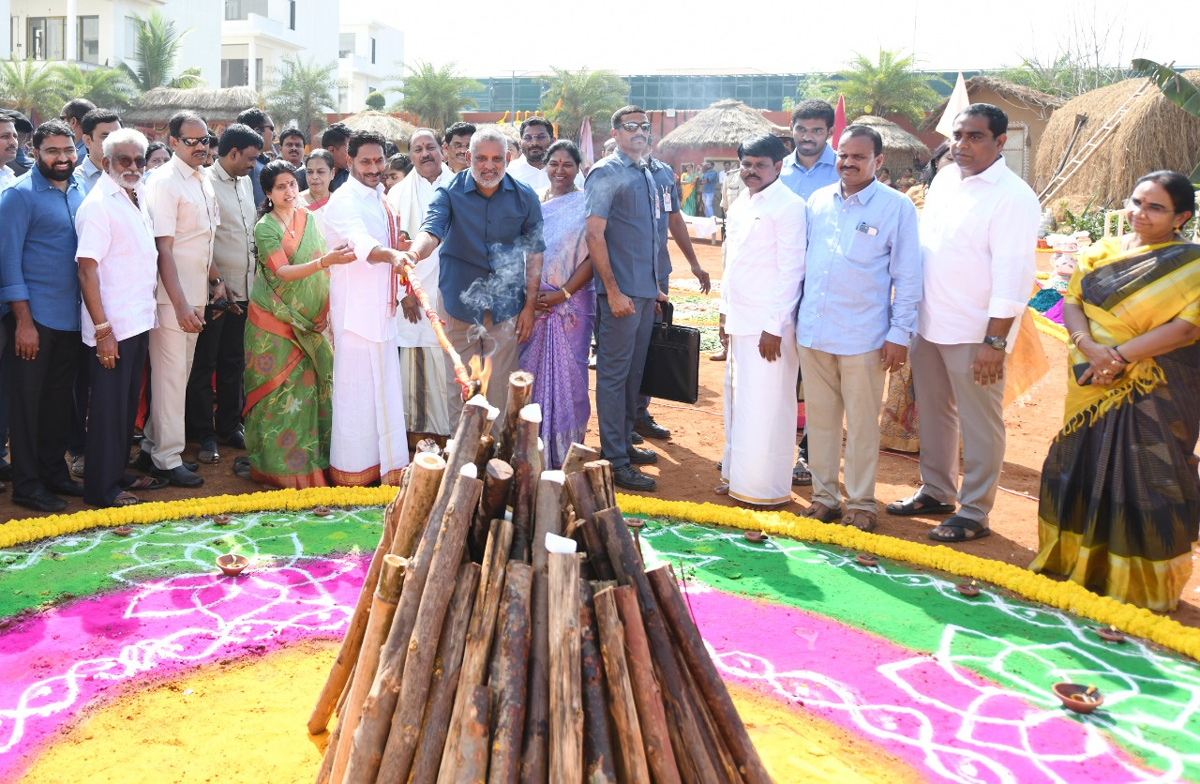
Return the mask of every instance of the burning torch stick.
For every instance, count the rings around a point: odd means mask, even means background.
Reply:
[[[482,390],[482,381],[472,377],[444,331],[444,323],[431,304],[428,296],[416,276],[415,267],[411,265],[405,265],[405,284],[407,291],[417,299],[435,333],[439,344],[451,359],[457,381],[462,388],[462,398],[465,402]]]

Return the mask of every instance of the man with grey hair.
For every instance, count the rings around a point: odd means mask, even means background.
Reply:
[[[406,257],[413,266],[440,248],[439,283],[447,335],[464,360],[491,355],[494,382],[488,386],[488,401],[494,408],[506,409],[509,374],[518,368],[518,343],[528,339],[532,329],[544,249],[540,200],[531,188],[506,174],[507,139],[495,125],[477,129],[470,142],[470,168],[457,174],[435,194],[419,233]],[[452,373],[448,374],[450,422],[457,422],[463,402]]]
[[[150,331],[156,324],[155,280],[158,256],[152,224],[142,185],[147,139],[135,129],[118,129],[107,136],[102,143],[103,172],[79,208],[75,220],[79,242],[76,253],[83,303],[81,311],[82,342],[95,350],[86,352],[91,389],[89,422],[86,440],[85,502],[102,507],[131,505],[139,502],[128,490],[132,485],[149,489],[167,484],[163,479],[136,480],[124,471],[138,403],[142,374],[148,349]]]

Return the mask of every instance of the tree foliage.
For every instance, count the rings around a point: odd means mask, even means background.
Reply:
[[[586,68],[576,72],[552,66],[555,75],[549,79],[549,86],[543,94],[541,110],[553,122],[557,124],[560,137],[573,139],[578,134],[584,118],[592,116],[594,128],[598,119],[600,128],[607,128],[610,115],[627,102],[629,87],[615,72],[608,70],[590,71]]]
[[[917,124],[941,99],[930,85],[928,77],[913,70],[913,58],[896,52],[880,49],[875,63],[859,53],[850,61],[847,68],[838,72],[838,90],[845,97],[847,116],[852,117],[864,114],[879,116],[899,115]]]
[[[61,98],[65,101],[74,98],[87,98],[99,107],[114,109],[124,109],[131,105],[138,97],[138,91],[126,70],[119,68],[102,67],[89,70],[82,70],[77,63],[72,62],[57,66],[58,91]]]
[[[478,104],[466,94],[484,89],[479,83],[458,73],[453,61],[438,68],[424,61],[416,61],[415,65],[405,67],[408,72],[400,87],[389,88],[389,91],[401,93],[401,97],[393,108],[410,113],[433,129],[444,129],[458,120],[461,112]]]
[[[299,57],[284,56],[266,90],[267,105],[275,121],[285,124],[292,119],[311,139],[315,128],[324,125],[325,113],[337,111],[338,83],[336,77],[337,61],[321,65],[312,58],[306,60]]]
[[[62,103],[58,70],[52,66],[30,60],[9,59],[0,63],[0,100],[5,106],[19,110],[31,119],[39,122],[57,116]]]
[[[1090,12],[1071,14],[1055,38],[1057,50],[1052,54],[1033,52],[1021,55],[1022,61],[1019,66],[1003,69],[995,75],[1018,84],[1067,100],[1083,93],[1109,85],[1132,76],[1132,71],[1119,64],[1129,62],[1129,53],[1141,48],[1140,36],[1127,45],[1127,25],[1114,24],[1109,20],[1099,20]]]
[[[798,82],[795,98],[787,97],[783,100],[783,110],[789,112],[799,103],[806,100],[821,100],[836,105],[838,90],[838,84],[826,74],[806,74]]]
[[[125,63],[121,64],[138,89],[143,92],[159,87],[188,88],[201,86],[204,82],[199,67],[191,67],[177,73],[176,68],[182,42],[191,29],[179,31],[175,22],[164,17],[158,9],[152,9],[146,17],[133,16],[138,30],[135,48],[135,57],[138,64],[136,70]]]
[[[378,91],[374,91],[369,94],[365,100],[365,104],[369,109],[377,111],[382,111],[386,104],[386,99],[384,95]]]

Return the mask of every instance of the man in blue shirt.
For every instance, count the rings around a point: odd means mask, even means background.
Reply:
[[[806,201],[820,188],[839,182],[835,167],[836,155],[829,143],[829,137],[835,121],[835,110],[826,102],[818,100],[805,100],[793,109],[790,120],[795,150],[784,159],[780,180],[795,193]]]
[[[591,169],[585,182],[588,250],[595,269],[598,298],[598,343],[596,369],[596,400],[602,456],[611,462],[615,484],[625,489],[654,490],[657,482],[632,467],[631,463],[648,464],[658,461],[656,452],[635,448],[631,442],[642,376],[654,320],[655,302],[660,292],[657,225],[663,206],[659,191],[644,159],[650,144],[650,124],[643,108],[625,105],[612,115],[612,134],[618,145],[613,155],[603,158]]]
[[[715,170],[712,161],[705,161],[703,165],[703,172],[700,177],[700,181],[701,195],[704,206],[706,217],[713,217],[713,199],[719,179],[719,176]]]
[[[71,395],[80,344],[80,292],[76,256],[75,213],[86,195],[73,175],[76,162],[75,137],[66,122],[53,120],[39,126],[33,136],[37,166],[0,194],[0,301],[10,304],[12,312],[5,317],[15,356],[11,380],[11,440],[13,471],[13,502],[41,512],[59,512],[67,505],[56,493],[81,497],[83,486],[71,480],[64,458],[69,434]]]
[[[543,259],[542,216],[539,199],[531,188],[506,174],[508,140],[496,127],[483,127],[471,137],[469,169],[457,173],[445,187],[437,189],[411,250],[402,254],[413,267],[439,246],[439,288],[445,313],[446,333],[465,362],[474,357],[490,356],[494,381],[488,387],[488,403],[504,412],[507,404],[508,377],[518,367],[518,343],[527,340],[532,330]],[[452,369],[448,374],[451,424],[458,422],[463,401]]]
[[[842,517],[842,497],[838,478],[841,459],[843,413],[846,421],[845,483],[848,499],[844,522],[867,532],[876,526],[875,484],[879,445],[879,420],[885,372],[898,370],[905,362],[923,288],[921,255],[915,207],[907,197],[875,180],[875,170],[883,161],[881,136],[871,127],[852,125],[841,136],[837,156],[839,183],[815,191],[808,203],[808,248],[804,291],[797,317],[797,337],[804,380],[809,440],[808,465],[813,477],[813,503],[806,515],[827,523]]]

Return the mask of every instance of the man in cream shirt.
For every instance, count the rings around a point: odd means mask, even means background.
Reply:
[[[330,321],[334,346],[333,411],[330,474],[336,484],[362,486],[378,480],[383,484],[396,484],[409,461],[396,331],[397,273],[403,270],[403,261],[395,248],[401,226],[385,201],[382,179],[386,165],[384,137],[375,133],[355,130],[346,144],[351,166],[349,179],[330,199],[326,208],[326,243],[330,248],[348,244],[355,251],[355,261],[331,269],[330,296]]]
[[[729,344],[725,381],[725,448],[722,463],[723,484],[716,491],[754,506],[776,506],[791,502],[791,474],[795,451],[793,430],[780,424],[790,422],[795,410],[795,381],[800,364],[794,321],[804,275],[806,222],[804,201],[778,179],[786,150],[779,138],[766,134],[747,138],[739,146],[740,172],[748,193],[732,205],[728,217],[728,246],[722,284],[722,307]]]
[[[1007,167],[1001,152],[1006,139],[1007,115],[991,104],[971,104],[955,118],[950,150],[956,164],[930,186],[921,220],[924,296],[919,305],[917,332],[911,351],[916,398],[921,418],[920,490],[912,496],[887,506],[892,515],[933,515],[955,513],[960,430],[962,444],[963,480],[957,494],[958,512],[928,533],[931,539],[948,544],[980,538],[990,533],[988,522],[1004,460],[1005,436],[1002,407],[1005,360],[1014,343],[1035,277],[1036,234],[1041,210],[1033,190]]]

